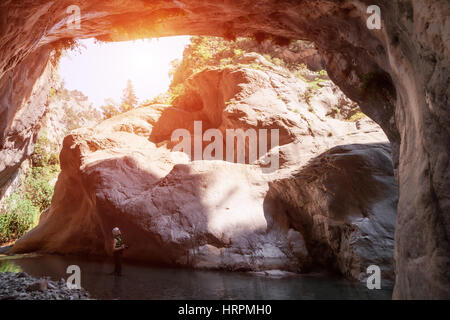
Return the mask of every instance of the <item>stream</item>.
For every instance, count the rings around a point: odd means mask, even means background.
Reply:
[[[112,261],[105,259],[70,256],[28,254],[24,255],[7,256],[0,255],[0,272],[25,272],[35,277],[49,276],[53,280],[67,279],[70,275],[66,273],[68,265],[78,265],[81,270],[81,286],[88,291],[91,297],[95,299],[217,299],[225,300],[232,299],[276,299],[296,300],[305,299],[391,299],[392,291],[391,287],[378,290],[369,290],[361,283],[349,281],[322,274],[295,275],[282,278],[269,277],[243,272],[210,271],[175,268],[156,267],[134,262],[123,262],[123,277],[117,277],[109,274],[113,269]]]

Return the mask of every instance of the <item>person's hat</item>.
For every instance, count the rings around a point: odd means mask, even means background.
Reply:
[[[118,235],[120,233],[120,229],[117,227],[113,228],[112,231],[113,235]]]

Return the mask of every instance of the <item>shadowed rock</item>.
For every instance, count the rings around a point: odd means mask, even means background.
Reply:
[[[291,177],[271,182],[267,200],[278,204],[279,214],[284,214],[294,228],[301,231],[305,238],[308,250],[317,264],[334,268],[341,273],[360,280],[367,278],[366,268],[373,264],[382,268],[382,284],[393,283],[394,277],[393,262],[394,233],[398,195],[390,155],[390,147],[385,144],[369,144],[367,145],[348,145],[335,147],[313,159],[304,167],[292,173]]]

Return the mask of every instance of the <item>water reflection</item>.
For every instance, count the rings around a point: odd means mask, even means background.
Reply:
[[[286,278],[276,279],[252,275],[247,273],[214,271],[202,271],[185,269],[163,268],[154,267],[133,263],[124,263],[123,277],[110,276],[113,266],[109,260],[89,259],[84,258],[52,255],[34,256],[28,256],[4,257],[0,258],[0,272],[16,272],[23,271],[36,277],[49,276],[54,280],[67,279],[66,269],[71,264],[79,265],[81,269],[81,286],[87,290],[93,298],[104,299],[297,299],[390,299],[392,292],[391,288],[384,290],[368,290],[360,284],[337,279],[322,275],[300,275]]]

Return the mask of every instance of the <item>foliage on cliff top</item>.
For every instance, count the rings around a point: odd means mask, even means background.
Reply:
[[[237,67],[246,67],[258,70],[264,70],[264,66],[255,62],[243,64],[237,60],[246,53],[256,52],[263,55],[265,59],[278,66],[283,67],[293,72],[305,69],[305,64],[296,62],[295,54],[306,48],[314,48],[313,44],[298,40],[283,46],[269,40],[262,42],[249,38],[238,38],[234,40],[228,40],[220,37],[198,36],[193,36],[189,45],[184,49],[182,62],[179,59],[172,61],[169,76],[173,78],[168,91],[144,102],[143,105],[160,104],[172,104],[176,102],[179,97],[185,93],[184,81],[191,76],[209,67],[214,68]]]
[[[305,48],[313,48],[313,44],[302,41],[293,41],[287,46],[281,46],[269,41],[262,42],[249,38],[238,38],[235,40],[228,40],[218,37],[205,37],[195,36],[191,38],[191,42],[185,49],[183,53],[183,59],[181,62],[177,60],[172,62],[172,70],[169,71],[169,75],[173,77],[170,88],[175,87],[192,75],[203,70],[208,67],[223,67],[236,65],[236,59],[247,53],[254,52],[261,54],[268,60],[276,65],[286,68],[293,72],[300,69],[304,69],[305,65],[297,62],[294,54],[299,52]],[[262,66],[252,66],[255,68]]]
[[[53,50],[53,52],[50,58],[50,61],[54,67],[58,67],[62,56],[67,52],[70,51],[76,51],[81,52],[82,49],[86,47],[74,38],[64,38],[56,41],[50,44]]]

